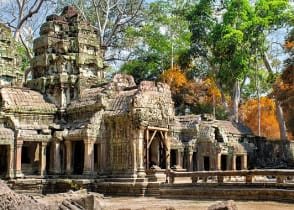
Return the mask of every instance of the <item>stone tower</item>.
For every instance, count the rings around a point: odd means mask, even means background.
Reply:
[[[69,103],[80,95],[81,90],[97,86],[104,77],[104,67],[98,40],[95,32],[88,22],[84,21],[76,10],[72,7],[66,7],[60,16],[54,14],[47,17],[46,22],[41,26],[40,33],[40,37],[34,40],[34,46],[33,48],[35,56],[31,61],[31,69],[27,76],[27,86],[31,88],[46,94],[49,99],[54,102],[60,111],[64,111]]]
[[[8,27],[1,23],[0,24],[0,86],[20,86],[22,85],[23,77],[23,73],[19,71],[20,67],[20,56],[18,55],[14,44],[15,42],[12,36],[11,31]]]

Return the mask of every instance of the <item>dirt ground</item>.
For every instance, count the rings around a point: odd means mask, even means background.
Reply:
[[[121,209],[130,210],[128,209],[135,210],[162,210],[171,209],[172,206],[176,210],[206,210],[208,206],[210,206],[218,201],[199,201],[193,200],[171,199],[160,199],[152,197],[136,197],[138,198],[130,197],[111,197],[103,199],[103,209],[110,210],[117,210]],[[236,201],[236,203],[238,210],[294,210],[294,203],[287,203],[273,202],[265,201],[267,202],[247,201]]]

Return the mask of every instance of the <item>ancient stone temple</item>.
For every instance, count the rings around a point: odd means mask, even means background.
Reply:
[[[3,86],[10,86],[12,85],[17,86],[21,86],[23,81],[23,74],[20,70],[20,68],[21,58],[17,55],[15,43],[16,43],[12,37],[10,29],[6,26],[4,24],[0,23],[0,85]]]
[[[208,115],[201,116],[197,115],[175,116],[174,105],[168,85],[160,82],[146,81],[136,84],[132,76],[120,74],[115,75],[110,81],[106,81],[104,77],[105,68],[102,58],[102,51],[97,40],[96,33],[88,22],[84,21],[75,9],[71,7],[66,7],[60,16],[56,15],[48,16],[45,23],[41,26],[40,35],[34,42],[34,57],[31,61],[30,69],[26,72],[25,85],[18,88],[13,81],[20,74],[14,73],[6,83],[2,83],[0,91],[0,176],[11,178],[31,177],[44,178],[85,178],[109,180],[129,180],[144,182],[165,181],[165,172],[170,169],[178,171],[213,170],[239,170],[248,168],[248,156],[256,154],[256,146],[248,141],[254,137],[251,132],[246,128],[228,121],[219,121]],[[1,41],[0,50],[1,54],[0,61],[1,75],[7,79],[7,74],[2,72],[18,69],[14,56],[10,57],[3,54],[9,44],[2,37],[7,37],[7,28],[1,25]]]

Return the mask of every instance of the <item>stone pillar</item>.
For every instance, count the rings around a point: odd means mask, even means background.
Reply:
[[[187,166],[188,171],[193,171],[193,151],[189,151],[187,158],[188,168]]]
[[[232,156],[232,170],[236,170],[236,156],[234,153]]]
[[[23,140],[17,139],[15,147],[16,147],[15,154],[15,177],[17,178],[22,177],[24,176],[21,169],[21,162],[22,152]]]
[[[72,172],[72,142],[68,140],[65,141],[66,151],[66,174],[71,174]]]
[[[46,150],[47,142],[40,142],[39,145],[39,149],[40,147],[39,152],[39,175],[42,176],[46,175]]]
[[[84,155],[84,164],[83,175],[93,175],[94,173],[94,141],[93,141],[89,139],[84,139],[84,150],[85,148]]]
[[[164,140],[166,144],[167,148],[166,155],[166,169],[170,169],[170,141],[167,134],[167,131],[165,131],[164,134]]]
[[[146,148],[144,146],[144,128],[140,128],[137,141],[137,155],[136,155],[138,159],[137,162],[137,172],[138,178],[144,178],[146,175],[144,164],[144,150],[146,150]],[[147,162],[146,164],[148,164]],[[147,145],[146,146],[147,148]]]
[[[216,158],[216,168],[214,169],[218,170],[221,170],[221,153],[217,153]]]
[[[241,157],[243,158],[241,159],[242,161],[241,166],[242,171],[243,170],[247,169],[247,154],[245,154]]]
[[[52,163],[52,168],[51,172],[54,174],[60,174],[61,172],[61,165],[60,148],[60,142],[59,140],[55,140],[52,145],[52,150],[50,150],[54,153],[52,155],[52,159],[53,165]]]
[[[14,157],[13,159],[14,155],[14,149],[13,145],[9,145],[9,150],[7,156],[8,154],[7,163],[8,169],[6,177],[9,178],[13,178],[14,174],[14,168],[13,163]]]

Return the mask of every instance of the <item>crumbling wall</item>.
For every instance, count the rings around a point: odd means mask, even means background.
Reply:
[[[250,153],[248,157],[248,161],[249,169],[252,168],[294,168],[294,143],[293,141],[281,140],[269,140],[261,138],[253,138],[249,140],[249,143],[254,144],[255,148],[252,153]]]
[[[21,58],[18,54],[16,50],[17,49],[16,44],[12,36],[10,29],[6,26],[4,24],[0,23],[0,70],[1,74],[0,81],[0,86],[21,86],[23,81],[23,74],[20,70],[21,66]]]

